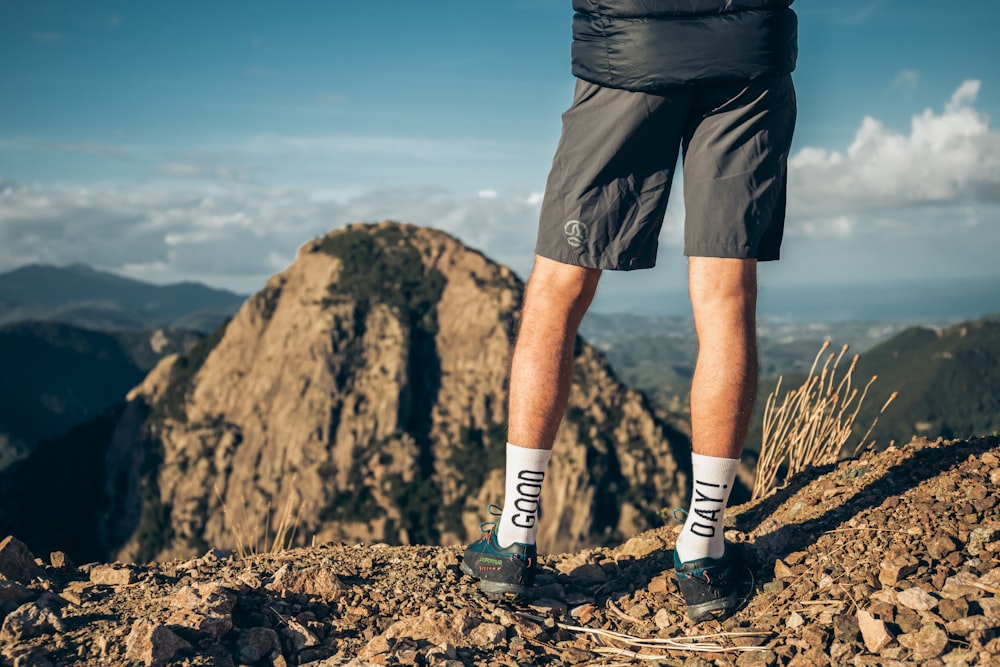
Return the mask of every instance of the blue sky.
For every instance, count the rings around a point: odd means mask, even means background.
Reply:
[[[400,1],[190,2],[0,0],[0,259],[0,272],[28,262],[82,262],[156,282],[193,279],[250,293],[293,259],[298,245],[351,221],[391,218],[442,228],[526,276],[530,268],[538,204],[573,84],[569,69],[570,0],[524,0],[504,4],[450,0],[417,3]],[[790,207],[783,261],[762,270],[765,285],[849,285],[959,278],[1000,285],[1000,138],[995,121],[1000,111],[999,1],[985,0],[945,3],[920,0],[798,0],[801,57],[795,76],[800,112],[790,171]],[[641,293],[683,286],[684,262],[679,245],[683,206],[677,195],[667,215],[657,269],[639,275],[607,277],[601,290]]]

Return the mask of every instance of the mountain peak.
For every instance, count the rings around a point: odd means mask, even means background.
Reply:
[[[302,539],[380,540],[397,543],[461,543],[476,535],[485,506],[502,496],[507,374],[524,285],[512,272],[440,231],[400,223],[354,224],[303,245],[294,264],[275,276],[214,336],[184,355],[164,361],[133,394],[132,410],[151,409],[151,416],[130,440],[144,442],[145,459],[159,462],[111,512],[111,533],[128,544],[120,556],[129,560],[191,554],[198,544],[227,544],[233,527],[221,509],[288,501],[303,507]],[[629,535],[653,525],[662,506],[682,500],[685,479],[674,450],[687,451],[684,435],[652,415],[642,396],[621,386],[600,354],[580,341],[568,418],[556,445],[568,454],[553,465],[561,482],[551,485],[539,538],[551,548],[568,548]],[[136,449],[122,449],[111,454],[122,470],[134,469]],[[154,517],[169,516],[170,529],[153,540]],[[139,489],[156,487],[156,497],[142,499]]]

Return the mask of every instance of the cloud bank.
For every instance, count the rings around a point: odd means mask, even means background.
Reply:
[[[280,187],[263,183],[253,155],[274,150],[384,154],[435,153],[441,146],[337,139],[330,144],[266,138],[253,142],[232,169],[208,159],[160,161],[159,177],[142,185],[98,186],[41,185],[0,180],[0,272],[32,261],[59,264],[82,262],[155,282],[196,280],[245,292],[256,290],[273,274],[291,262],[299,245],[351,222],[392,219],[441,228],[526,277],[531,265],[541,193],[535,190],[482,187],[461,193],[447,187],[365,188]],[[789,218],[785,229],[790,269],[809,265],[833,281],[845,273],[856,279],[891,269],[903,276],[914,263],[934,261],[931,270],[1000,275],[991,258],[1000,242],[1000,134],[990,127],[990,118],[976,107],[979,81],[963,82],[939,111],[927,109],[913,116],[907,132],[896,131],[872,117],[862,119],[851,143],[840,151],[816,147],[799,148],[789,159]],[[683,211],[680,186],[677,182],[661,240],[661,253],[669,253],[671,264],[679,264]],[[465,154],[452,148],[453,159]]]
[[[939,114],[928,108],[912,118],[908,135],[894,131],[872,117],[864,117],[851,143],[844,152],[811,147],[803,148],[790,158],[790,211],[792,215],[808,217],[818,215],[846,215],[862,212],[932,204],[981,203],[997,204],[1000,200],[1000,135],[989,127],[989,117],[973,107],[980,89],[980,81],[970,80],[962,83]]]

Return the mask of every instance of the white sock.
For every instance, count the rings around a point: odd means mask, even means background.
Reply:
[[[725,550],[723,525],[724,514],[740,460],[706,456],[692,453],[693,490],[690,507],[682,531],[676,540],[675,551],[680,562],[684,563],[706,557],[721,558]]]
[[[505,496],[503,512],[497,526],[497,540],[499,545],[505,547],[517,542],[528,544],[535,544],[542,486],[546,469],[551,457],[551,450],[525,448],[506,443],[506,463]]]

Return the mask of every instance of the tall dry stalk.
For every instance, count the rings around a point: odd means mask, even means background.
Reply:
[[[258,501],[252,510],[248,510],[249,504],[244,496],[239,517],[230,512],[217,487],[215,491],[220,501],[227,525],[229,525],[236,543],[236,554],[238,558],[244,558],[262,553],[276,553],[291,548],[298,530],[304,501],[294,504],[290,494],[277,510],[277,515],[272,514],[271,502]],[[279,519],[273,535],[271,535],[271,525],[274,515]]]
[[[830,353],[817,376],[816,370],[823,353],[830,347],[830,341],[826,341],[818,352],[807,377],[801,387],[787,392],[782,401],[778,402],[782,378],[767,399],[764,411],[760,457],[757,463],[752,499],[763,497],[774,487],[781,467],[785,466],[785,481],[809,466],[829,464],[838,461],[845,445],[851,436],[859,409],[877,375],[872,377],[861,391],[851,385],[859,356],[855,354],[844,376],[838,381],[835,376],[839,365],[849,346],[843,345],[839,354]],[[878,415],[856,447],[855,454],[863,447],[878,421]],[[899,393],[894,391],[879,411],[880,416]]]

